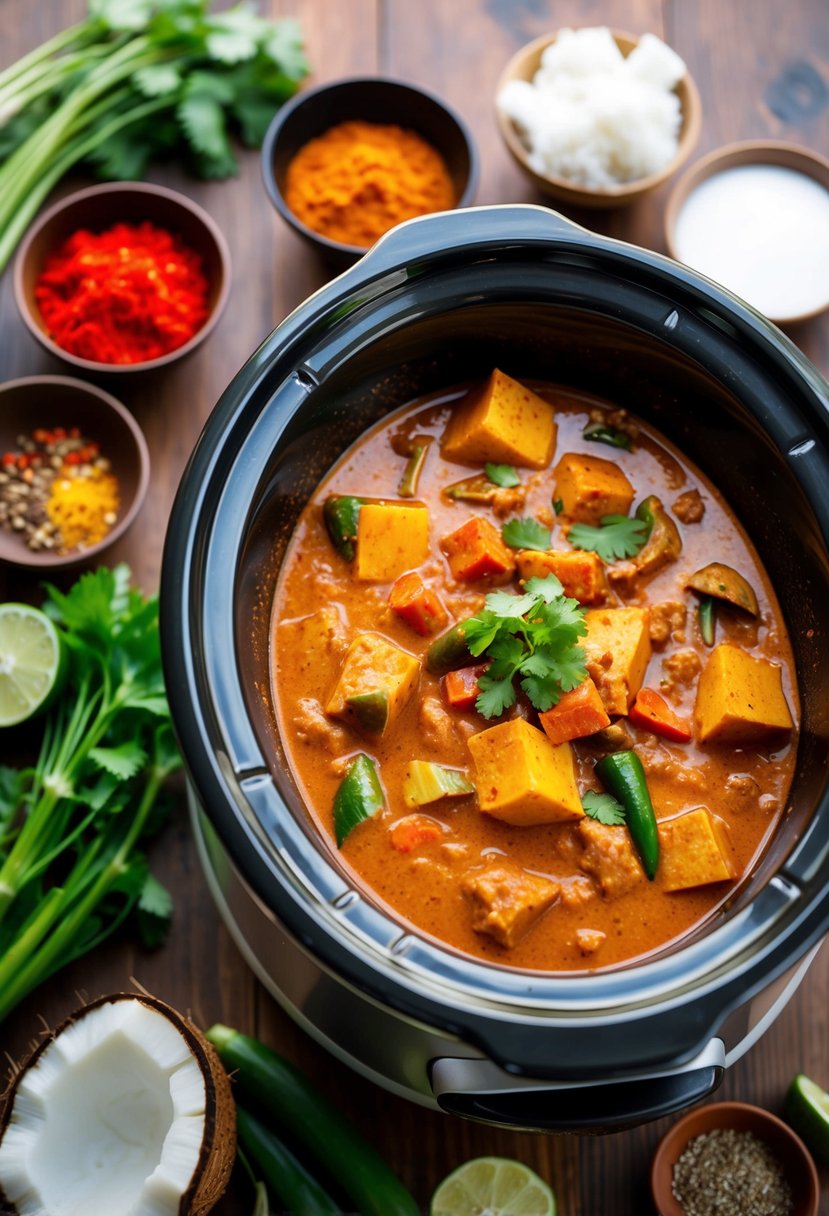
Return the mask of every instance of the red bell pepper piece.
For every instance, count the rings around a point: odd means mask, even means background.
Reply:
[[[421,636],[428,636],[443,628],[448,620],[448,615],[441,601],[435,592],[427,586],[418,572],[410,571],[400,576],[393,584],[389,598],[389,605],[394,612]]]
[[[660,695],[652,689],[645,687],[639,690],[628,716],[631,723],[669,740],[677,742],[689,742],[693,736],[688,723],[677,715]]]
[[[441,682],[441,688],[443,696],[449,708],[461,712],[467,712],[475,709],[475,703],[480,691],[478,682],[480,677],[486,671],[488,664],[481,664],[458,669],[446,673]]]

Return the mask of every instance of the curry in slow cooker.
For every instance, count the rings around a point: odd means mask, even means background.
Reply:
[[[285,751],[310,815],[356,885],[409,926],[465,954],[506,966],[547,971],[596,969],[640,958],[680,938],[727,901],[755,867],[784,812],[794,761],[798,701],[791,650],[775,596],[753,547],[721,495],[665,438],[622,409],[563,387],[519,381],[496,369],[487,380],[410,404],[364,434],[327,475],[300,517],[284,560],[272,610],[272,691]]]

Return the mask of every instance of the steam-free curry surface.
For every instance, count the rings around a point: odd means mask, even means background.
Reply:
[[[490,458],[490,431],[458,417],[482,386],[464,386],[401,409],[365,434],[332,469],[302,513],[283,563],[273,607],[271,678],[278,725],[293,774],[318,832],[357,888],[413,928],[465,954],[510,967],[550,971],[599,969],[640,958],[675,941],[724,904],[752,872],[785,812],[794,759],[798,702],[790,648],[775,596],[757,555],[719,492],[665,438],[608,404],[556,386],[531,383],[527,390],[554,410],[553,442],[536,436],[533,449],[504,462],[497,439]],[[647,497],[656,495],[680,536],[681,552],[643,572],[629,558],[601,563],[606,591],[586,612],[644,609],[648,652],[640,684],[657,692],[693,735],[688,742],[677,742],[632,720],[601,664],[613,663],[613,642],[587,662],[611,724],[565,743],[579,793],[602,790],[595,762],[621,749],[635,751],[642,763],[664,845],[666,824],[713,825],[711,848],[729,876],[706,869],[708,840],[680,832],[674,842],[682,885],[677,888],[664,847],[653,881],[648,879],[625,826],[606,826],[587,816],[519,826],[481,810],[482,791],[413,808],[404,801],[404,784],[412,760],[432,762],[476,779],[469,738],[503,722],[522,721],[539,731],[540,716],[523,694],[501,719],[447,704],[446,677],[430,672],[425,660],[436,633],[420,633],[388,604],[395,577],[376,570],[361,578],[358,557],[348,560],[335,550],[322,512],[331,495],[426,508],[426,551],[416,554],[420,583],[439,598],[447,627],[478,612],[493,585],[517,594],[525,589],[518,570],[508,575],[455,576],[446,542],[470,521],[485,519],[498,532],[511,519],[533,519],[551,531],[551,549],[567,552],[573,508],[566,512],[556,486],[566,473],[565,456],[619,468],[635,492],[630,512]],[[747,732],[742,740],[700,742],[700,680],[722,644],[721,659],[736,659],[778,679],[793,726]],[[384,733],[367,731],[331,703],[351,644],[363,634],[378,636],[418,661],[412,684]],[[337,848],[331,808],[354,756],[370,756],[380,777],[384,807],[351,830]],[[714,561],[737,571],[757,594],[757,616],[723,601],[716,603],[713,646],[703,639],[698,612],[701,596],[687,585],[691,575]],[[452,499],[445,489],[500,460],[515,469],[521,484],[499,488],[489,503]],[[397,495],[416,438],[430,437],[413,498]],[[629,440],[629,450],[584,437],[597,422]],[[707,815],[681,819],[702,807]],[[404,545],[415,543],[409,526]]]

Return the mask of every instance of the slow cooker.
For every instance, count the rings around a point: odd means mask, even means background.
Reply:
[[[194,833],[209,886],[243,955],[266,987],[318,1043],[380,1085],[420,1103],[498,1125],[541,1130],[615,1128],[654,1118],[695,1102],[717,1087],[726,1066],[750,1046],[792,994],[829,925],[829,647],[825,641],[829,588],[829,384],[780,331],[721,288],[659,255],[587,232],[542,207],[509,206],[471,209],[411,221],[390,232],[355,266],[307,300],[255,352],[217,403],[184,474],[166,539],[161,588],[162,642],[172,712],[189,775]],[[595,392],[651,421],[703,469],[724,494],[762,555],[781,602],[796,655],[803,714],[796,773],[784,821],[755,872],[728,907],[680,942],[637,964],[581,975],[528,973],[464,958],[395,919],[351,883],[304,813],[275,726],[268,676],[269,612],[282,551],[308,494],[345,447],[382,414],[426,392],[482,376],[494,367]]]

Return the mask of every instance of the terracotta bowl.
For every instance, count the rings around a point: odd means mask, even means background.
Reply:
[[[665,212],[665,238],[669,253],[676,261],[683,261],[682,251],[677,242],[678,216],[691,193],[705,181],[723,171],[747,165],[769,165],[794,170],[810,178],[829,191],[829,159],[803,147],[779,141],[756,140],[733,143],[712,151],[691,165],[679,179],[670,193]],[[829,306],[829,281],[826,281],[824,301],[812,308],[794,313],[766,313],[770,320],[783,324],[792,324],[807,320],[824,312]],[[729,283],[723,282],[723,286],[729,289]],[[706,271],[712,279],[717,277]]]
[[[20,533],[0,528],[0,559],[18,565],[46,570],[69,567],[88,561],[101,553],[126,532],[138,513],[148,489],[150,465],[146,441],[136,422],[121,403],[100,388],[72,378],[57,376],[38,376],[0,383],[0,454],[17,449],[17,436],[30,435],[35,428],[78,427],[85,438],[100,443],[101,454],[109,459],[119,485],[120,504],[116,521],[104,539],[97,544],[65,554],[29,550]]]
[[[565,178],[539,174],[529,165],[528,152],[514,123],[497,105],[497,98],[507,83],[514,80],[531,81],[540,66],[542,54],[547,47],[556,41],[557,36],[555,32],[540,37],[520,49],[508,63],[501,75],[496,88],[496,112],[499,129],[507,148],[517,165],[540,192],[560,202],[579,207],[606,209],[633,203],[668,179],[686,162],[698,139],[702,120],[702,106],[695,82],[688,72],[676,86],[681,108],[681,124],[676,154],[669,163],[657,172],[630,182],[595,188],[574,184]],[[625,58],[634,49],[639,40],[636,36],[619,31],[610,31]]]
[[[289,165],[294,156],[305,144],[341,122],[356,120],[396,125],[416,132],[441,154],[452,179],[457,207],[469,206],[474,199],[479,177],[478,154],[470,132],[460,115],[434,94],[408,83],[380,77],[344,79],[301,92],[279,110],[268,130],[262,148],[262,168],[264,184],[270,200],[283,219],[335,268],[343,268],[355,262],[366,252],[365,248],[333,240],[314,231],[297,218],[287,205],[283,193]]]
[[[229,251],[223,234],[208,213],[184,195],[154,184],[130,182],[104,184],[79,191],[61,200],[41,215],[30,228],[17,253],[14,269],[14,288],[17,305],[24,321],[37,340],[51,353],[76,368],[92,373],[123,374],[154,369],[184,358],[205,340],[217,323],[227,300],[231,276]],[[207,320],[189,341],[167,354],[137,363],[119,364],[95,361],[77,356],[63,349],[49,335],[35,298],[35,286],[46,256],[56,249],[74,232],[83,227],[99,232],[120,221],[134,223],[149,221],[173,233],[201,257],[203,271],[209,283],[208,305],[210,310]]]
[[[766,1144],[778,1161],[790,1186],[794,1203],[791,1216],[818,1216],[819,1182],[816,1166],[805,1145],[786,1123],[762,1108],[738,1102],[721,1102],[696,1108],[677,1121],[660,1142],[652,1162],[651,1179],[652,1195],[660,1216],[685,1216],[684,1210],[672,1193],[673,1168],[689,1142],[696,1137],[723,1128],[750,1132]]]

